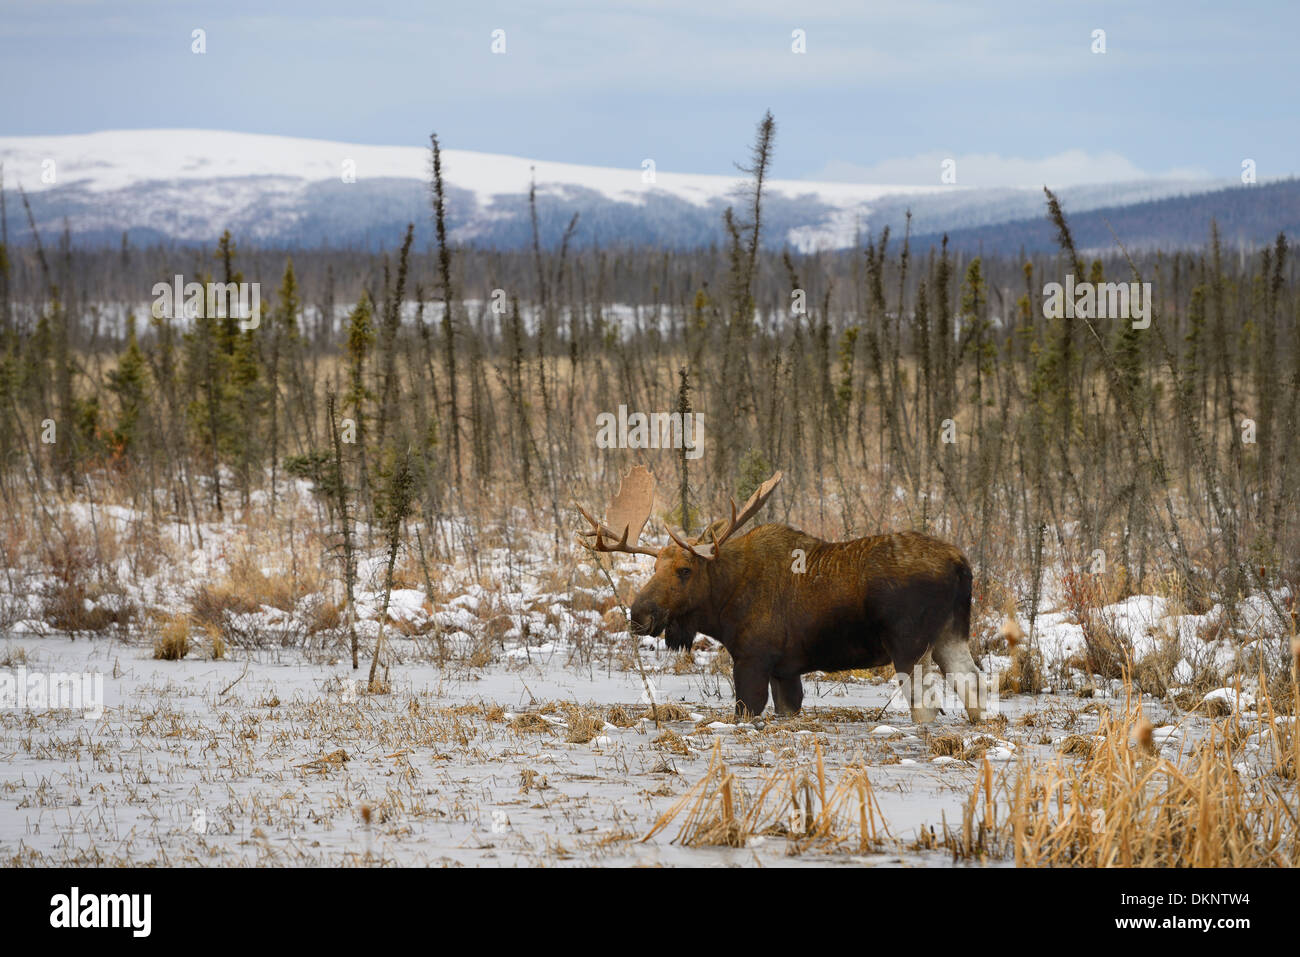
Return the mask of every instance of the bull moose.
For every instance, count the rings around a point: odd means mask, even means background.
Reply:
[[[578,506],[591,527],[583,544],[591,550],[654,556],[654,574],[635,597],[630,609],[630,628],[635,635],[663,635],[669,649],[689,649],[700,631],[721,643],[733,658],[737,717],[762,714],[770,686],[777,715],[786,716],[799,712],[803,696],[801,674],[891,665],[901,674],[915,723],[934,721],[938,708],[925,674],[933,675],[926,652],[957,692],[972,722],[983,716],[983,684],[968,647],[973,572],[958,548],[925,534],[907,531],[829,543],[782,524],[763,524],[740,536],[736,533],[761,509],[781,479],[780,471],[760,486],[738,512],[733,498],[731,519],[712,523],[692,542],[667,529],[673,542],[657,550],[636,544],[650,514],[654,491],[654,477],[642,466],[629,471],[602,524]]]

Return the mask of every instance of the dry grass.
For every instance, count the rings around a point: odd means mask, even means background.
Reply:
[[[637,722],[635,717],[626,709],[620,705],[616,705],[609,708],[605,719],[611,724],[618,728],[627,728],[634,727]]]
[[[664,722],[670,722],[690,720],[693,709],[672,702],[656,703],[656,709],[659,721]],[[642,714],[643,718],[653,719],[652,709],[647,709]]]
[[[1073,746],[1068,753],[1084,753],[1084,761],[1023,766],[1010,787],[1011,816],[1006,826],[1018,866],[1230,867],[1293,866],[1300,862],[1294,786],[1286,786],[1285,767],[1294,769],[1295,737],[1272,732],[1277,755],[1290,757],[1252,782],[1236,769],[1243,756],[1231,733],[1217,725],[1190,755],[1178,762],[1163,759],[1142,745],[1144,718],[1117,719],[1103,714],[1101,740]]]
[[[495,654],[491,641],[485,638],[476,642],[465,657],[465,663],[471,668],[485,668],[493,662]]]
[[[228,647],[223,637],[218,633],[208,635],[208,643],[206,651],[206,656],[212,660],[221,660],[227,657]]]
[[[774,718],[765,725],[762,731],[763,734],[786,734],[804,731],[815,733],[824,733],[829,729],[812,714],[806,714],[802,711],[797,715],[787,718]],[[701,722],[700,728],[706,726],[709,721]]]
[[[545,790],[550,787],[547,776],[531,768],[523,768],[520,773],[520,793],[526,794],[532,790]]]
[[[885,711],[885,707],[869,708],[832,706],[828,707],[806,707],[800,712],[812,719],[826,721],[834,723],[854,723],[877,722],[882,720]]]
[[[1062,585],[1066,605],[1076,623],[1084,626],[1094,610],[1119,602],[1135,593],[1132,585],[1122,567],[1114,566],[1103,572],[1094,573],[1087,571],[1068,572],[1062,576]]]
[[[942,820],[920,830],[911,850],[948,850],[955,860],[1012,859],[1020,866],[1237,867],[1300,865],[1296,771],[1300,764],[1300,738],[1292,721],[1263,694],[1257,724],[1231,719],[1215,723],[1195,746],[1171,759],[1161,756],[1150,721],[1138,710],[1119,717],[1099,708],[1097,735],[1070,735],[1059,744],[1059,756],[1048,762],[1021,760],[996,779],[985,753],[992,739],[940,733],[927,739],[930,753],[981,763],[959,823]],[[661,815],[643,841],[678,823],[674,842],[687,846],[745,847],[757,834],[790,838],[792,854],[814,847],[876,849],[890,833],[863,767],[850,763],[830,785],[818,742],[813,769],[780,768],[744,786],[723,761],[720,741],[702,778]],[[655,743],[663,747],[681,740],[667,731]]]
[[[820,742],[815,747],[815,768],[809,773],[797,768],[778,769],[759,781],[752,792],[741,786],[722,760],[721,742],[715,744],[706,774],[658,819],[641,841],[649,840],[680,816],[682,821],[674,842],[687,846],[714,846],[743,847],[758,834],[791,837],[793,854],[813,845],[827,850],[848,845],[861,852],[877,849],[890,835],[865,768],[858,764],[844,768],[838,781],[831,787],[826,771]]]
[[[821,679],[832,683],[842,683],[867,682],[874,680],[887,679],[893,672],[892,667],[885,666],[880,668],[843,670],[839,671],[814,673],[808,677],[820,676]]]
[[[1096,740],[1090,736],[1075,734],[1067,736],[1061,743],[1059,749],[1062,754],[1076,757],[1091,758],[1096,750]]]
[[[191,598],[189,613],[194,622],[205,629],[218,631],[226,643],[241,645],[259,644],[263,637],[237,625],[231,616],[250,615],[264,608],[271,608],[288,613],[296,611],[300,600],[323,590],[325,583],[316,565],[308,565],[306,571],[288,572],[278,570],[264,571],[257,565],[255,548],[247,547],[230,562],[229,572],[216,583],[198,585]],[[336,629],[340,623],[339,609],[328,602],[315,602],[311,607],[297,632],[287,635],[284,640],[289,643],[327,629]]]
[[[190,614],[198,624],[221,629],[226,628],[227,613],[248,614],[257,611],[261,605],[253,597],[245,595],[237,589],[227,585],[215,585],[201,584],[196,589],[190,604]]]
[[[306,618],[306,627],[308,635],[314,635],[322,633],[330,633],[338,631],[344,625],[343,606],[336,602],[325,600],[309,603]]]
[[[999,694],[1016,694],[1023,693],[1036,694],[1045,687],[1041,664],[1026,644],[1016,644],[1012,649],[1012,661],[1010,667],[998,673]]]
[[[691,754],[690,749],[683,737],[671,729],[665,729],[652,740],[653,745],[670,753],[685,756]]]
[[[516,714],[508,723],[514,731],[529,733],[549,733],[554,730],[554,726],[539,714],[533,713]]]
[[[988,749],[996,743],[993,739],[982,735],[968,736],[957,733],[930,735],[928,743],[929,753],[935,756],[951,757],[961,761],[973,761],[982,757]]]
[[[567,730],[566,739],[567,743],[585,744],[591,742],[603,729],[605,722],[602,716],[597,713],[575,706],[567,708]]]
[[[1096,611],[1086,615],[1082,624],[1085,652],[1074,663],[1087,674],[1107,678],[1123,678],[1132,671],[1133,654],[1131,645],[1127,638],[1113,627]]]
[[[153,654],[154,659],[174,661],[183,659],[190,652],[190,623],[186,618],[178,616],[167,620],[163,625],[154,643]]]
[[[19,645],[8,645],[0,651],[0,668],[12,668],[27,665],[30,659],[27,649]]]
[[[59,582],[47,588],[44,597],[44,617],[46,622],[56,630],[74,634],[78,632],[101,632],[113,627],[129,625],[136,618],[136,609],[133,603],[119,603],[115,608],[96,603],[96,599],[105,595],[101,590],[87,588],[82,582]]]
[[[42,553],[42,564],[52,578],[42,589],[43,617],[52,628],[71,634],[82,632],[98,632],[131,624],[138,615],[138,607],[125,596],[106,569],[119,555],[116,536],[109,529],[102,529],[96,534],[69,519],[52,524],[49,541]]]

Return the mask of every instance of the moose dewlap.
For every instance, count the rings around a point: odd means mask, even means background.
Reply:
[[[735,533],[759,511],[781,479],[780,471],[756,490],[739,512],[732,501],[732,519],[713,523],[692,543],[668,529],[674,543],[657,550],[636,545],[650,513],[654,490],[653,477],[640,466],[627,475],[602,524],[583,511],[593,530],[585,533],[593,550],[655,556],[654,574],[635,597],[630,613],[633,633],[664,636],[669,648],[689,649],[700,632],[724,644],[733,659],[737,716],[761,714],[771,692],[778,715],[798,713],[802,700],[802,674],[891,665],[901,674],[914,720],[919,723],[935,719],[939,700],[925,674],[930,657],[954,687],[972,721],[982,720],[983,684],[968,647],[972,574],[966,557],[952,545],[918,532],[899,532],[840,542],[826,542],[785,525],[767,523],[739,536]]]

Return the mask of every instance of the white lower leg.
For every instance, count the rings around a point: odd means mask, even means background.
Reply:
[[[910,673],[899,672],[900,690],[909,706],[914,724],[926,724],[936,720],[941,702],[941,696],[937,693],[942,686],[940,682],[936,681],[937,671],[928,655],[915,665]]]
[[[955,641],[936,648],[934,654],[945,674],[945,679],[963,705],[971,721],[978,723],[984,717],[984,704],[987,699],[983,676],[975,664],[965,641]]]

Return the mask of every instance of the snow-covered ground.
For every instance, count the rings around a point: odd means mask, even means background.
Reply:
[[[103,714],[94,719],[75,709],[9,708],[0,713],[0,861],[28,864],[594,864],[945,864],[947,853],[910,851],[919,828],[959,819],[981,765],[930,753],[931,733],[978,734],[952,716],[923,732],[899,708],[883,711],[893,690],[889,683],[810,682],[802,721],[747,727],[730,720],[730,685],[708,676],[672,673],[673,654],[646,655],[660,702],[686,704],[682,717],[654,728],[636,672],[603,667],[572,668],[557,651],[468,670],[412,662],[400,668],[389,694],[367,695],[346,661],[310,661],[297,651],[266,652],[224,661],[153,661],[148,647],[111,640],[19,637],[0,641],[0,658],[12,673],[97,672],[103,676]],[[639,840],[706,770],[715,741],[741,787],[752,787],[779,766],[814,770],[818,742],[829,770],[864,760],[892,838],[879,854],[809,852],[789,857],[786,837],[760,837],[737,849],[678,847],[672,827],[643,844]],[[988,736],[989,757],[1002,769],[1022,750],[1050,754],[1042,723],[1022,728],[1012,723]],[[1048,702],[1057,739],[1097,725],[1087,701],[1059,697]],[[602,720],[582,741],[564,704],[580,715],[627,714],[622,727]],[[1042,709],[1044,702],[1021,696],[1009,704],[1011,716]],[[660,735],[669,728],[681,743],[663,743]]]
[[[231,522],[190,527],[120,505],[73,502],[51,506],[70,549],[85,560],[84,610],[130,614],[106,633],[69,636],[52,621],[67,583],[40,563],[8,568],[0,580],[0,860],[13,863],[338,864],[947,864],[950,852],[916,848],[924,829],[960,820],[987,756],[1001,778],[1024,760],[1052,760],[1070,740],[1097,734],[1101,711],[1142,711],[1163,754],[1182,755],[1202,737],[1216,712],[1243,724],[1245,754],[1262,753],[1265,730],[1257,678],[1260,660],[1286,655],[1286,632],[1272,608],[1290,600],[1285,592],[1250,598],[1236,606],[1237,633],[1228,633],[1218,606],[1196,616],[1157,595],[1136,595],[1093,611],[1090,624],[1126,638],[1136,662],[1155,654],[1174,666],[1168,695],[1129,699],[1122,681],[1081,671],[1085,629],[1051,583],[1041,604],[1030,644],[1051,691],[1037,695],[1003,693],[994,718],[975,728],[952,706],[930,728],[915,727],[890,678],[862,674],[806,677],[805,711],[796,720],[737,725],[726,653],[703,638],[689,656],[669,652],[658,639],[630,640],[608,585],[587,560],[507,516],[495,528],[449,519],[420,531],[431,556],[427,583],[408,553],[386,609],[385,693],[363,693],[384,602],[382,549],[363,551],[356,597],[362,668],[353,671],[342,622],[321,612],[340,598],[335,559],[313,571],[320,521],[305,483],[285,482],[277,499],[287,540]],[[871,852],[803,846],[784,834],[760,834],[741,848],[682,847],[673,824],[643,842],[659,818],[706,774],[716,744],[740,791],[754,794],[777,772],[813,773],[819,750],[829,775],[865,766],[889,833]],[[179,662],[154,659],[154,641],[167,622],[192,626],[191,654]],[[199,588],[267,593],[264,604],[199,612]],[[1014,662],[991,638],[1000,616],[986,609],[975,638],[993,648],[981,662],[994,677]],[[51,675],[86,676],[87,698],[59,705],[48,693]],[[645,561],[627,556],[611,569],[624,592],[644,579]],[[224,658],[213,660],[212,633],[225,636]],[[661,728],[653,727],[649,699],[665,707]],[[298,590],[282,585],[292,564]],[[38,692],[16,696],[25,680]]]
[[[1285,666],[1289,656],[1285,615],[1290,593],[1285,587],[1266,595],[1261,593],[1247,597],[1235,606],[1236,631],[1226,628],[1227,609],[1217,603],[1202,615],[1180,612],[1164,597],[1139,594],[1105,606],[1093,613],[1093,622],[1130,644],[1133,664],[1139,664],[1153,656],[1169,655],[1174,659],[1172,687],[1191,684],[1197,676],[1208,671],[1226,676],[1241,675],[1248,683],[1256,680],[1261,660],[1268,673]],[[1051,669],[1060,670],[1087,650],[1083,626],[1068,609],[1042,610],[1037,620],[1036,641],[1044,662]]]
[[[982,745],[1000,780],[1020,760],[1051,759],[1066,740],[1097,733],[1099,706],[1122,710],[1123,699],[1015,695],[1001,700],[1003,719],[976,729],[952,714],[921,730],[891,698],[890,682],[809,680],[804,713],[795,721],[737,725],[730,717],[730,687],[711,675],[675,673],[675,655],[650,651],[644,656],[660,705],[678,709],[654,728],[638,674],[609,667],[572,668],[556,650],[466,670],[413,661],[401,666],[388,693],[370,695],[345,660],[312,660],[296,650],[257,652],[222,661],[156,661],[145,646],[112,640],[19,637],[0,640],[0,659],[9,674],[98,673],[103,680],[102,710],[26,706],[0,709],[0,860],[12,864],[536,865],[655,864],[800,866],[814,864],[946,865],[950,854],[915,847],[924,829],[957,821],[979,780],[983,762],[936,753],[932,742],[944,736]],[[788,836],[756,836],[742,848],[686,847],[675,843],[673,825],[642,843],[654,825],[706,772],[716,743],[739,788],[752,793],[778,769],[814,775],[819,750],[831,777],[849,765],[865,765],[889,835],[873,852],[797,846]],[[1148,699],[1142,703],[1157,745],[1168,758],[1186,752],[1204,732],[1207,722]],[[1260,723],[1253,751],[1266,747]]]

